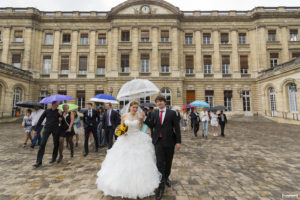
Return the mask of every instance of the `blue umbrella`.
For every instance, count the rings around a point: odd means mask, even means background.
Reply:
[[[106,103],[119,104],[119,102],[112,96],[105,94],[99,94],[90,99],[90,101],[99,102]]]
[[[44,104],[48,104],[53,102],[56,101],[60,102],[61,101],[71,100],[74,99],[73,97],[65,95],[56,94],[48,97],[43,98],[40,102],[40,103]]]
[[[190,103],[191,106],[200,107],[205,107],[209,108],[211,106],[209,104],[203,101],[192,101],[194,102]]]

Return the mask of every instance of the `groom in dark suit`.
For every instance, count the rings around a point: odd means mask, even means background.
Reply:
[[[165,183],[169,188],[171,185],[169,178],[171,171],[172,163],[174,152],[174,150],[178,151],[180,149],[181,141],[181,137],[180,128],[176,113],[175,111],[167,109],[166,106],[166,100],[164,96],[157,96],[155,100],[156,104],[159,109],[152,112],[152,114],[146,118],[145,123],[151,128],[153,128],[152,141],[155,147],[155,150],[157,162],[157,167],[161,174],[162,174],[162,178],[158,189],[156,195],[156,199],[159,200],[161,199],[165,188]]]
[[[105,137],[108,145],[108,149],[110,149],[112,147],[113,143],[113,136],[116,128],[120,123],[120,117],[119,113],[113,110],[112,108],[112,104],[110,103],[106,103],[105,106],[106,110],[104,114],[103,125],[104,130],[105,134]],[[117,139],[116,137],[115,139]]]
[[[99,122],[99,115],[97,111],[93,109],[92,108],[92,103],[88,103],[87,105],[87,109],[83,114],[83,118],[85,133],[85,140],[84,144],[85,152],[84,156],[87,156],[89,151],[88,148],[88,143],[90,132],[94,133],[93,134],[95,145],[95,152],[98,152],[98,145],[99,147],[97,136],[97,126]]]

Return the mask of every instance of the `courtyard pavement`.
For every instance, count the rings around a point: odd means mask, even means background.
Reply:
[[[182,132],[182,149],[175,154],[171,177],[172,187],[166,189],[163,199],[169,200],[255,200],[300,199],[300,185],[300,126],[283,124],[272,122],[244,122],[230,121],[225,131],[226,137],[214,137],[210,132],[207,140],[200,137],[195,138],[191,132]],[[87,157],[83,157],[83,134],[81,135],[79,146],[75,150],[75,154],[72,160],[69,155],[69,150],[64,149],[64,158],[61,164],[49,164],[53,147],[51,135],[49,138],[43,162],[43,166],[34,170],[32,166],[35,162],[38,148],[33,149],[29,147],[23,148],[23,130],[20,123],[0,124],[0,200],[15,199],[41,199],[66,200],[111,199],[116,200],[120,198],[106,197],[97,190],[95,183],[97,173],[105,156],[106,149],[102,148],[97,154],[93,150],[93,145],[89,146],[91,152]],[[153,196],[146,199],[154,199]]]

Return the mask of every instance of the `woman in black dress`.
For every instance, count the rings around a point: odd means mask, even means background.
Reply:
[[[104,109],[103,107],[99,107],[98,109],[99,117],[99,123],[97,129],[98,142],[100,146],[101,147],[102,147],[106,146],[106,142],[105,135],[103,132],[104,131],[103,127],[104,113]]]
[[[64,139],[65,137],[70,146],[71,154],[71,158],[72,158],[74,154],[74,150],[73,137],[75,134],[73,126],[74,118],[74,114],[73,112],[69,112],[69,106],[66,104],[63,105],[63,110],[61,124],[60,129],[59,148],[59,158],[57,162],[60,163],[63,157],[63,153]]]

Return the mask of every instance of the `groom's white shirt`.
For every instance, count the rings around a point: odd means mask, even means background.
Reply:
[[[159,118],[160,116],[161,111],[164,111],[162,117],[162,124],[163,124],[166,112],[166,107],[163,109],[159,109]]]

